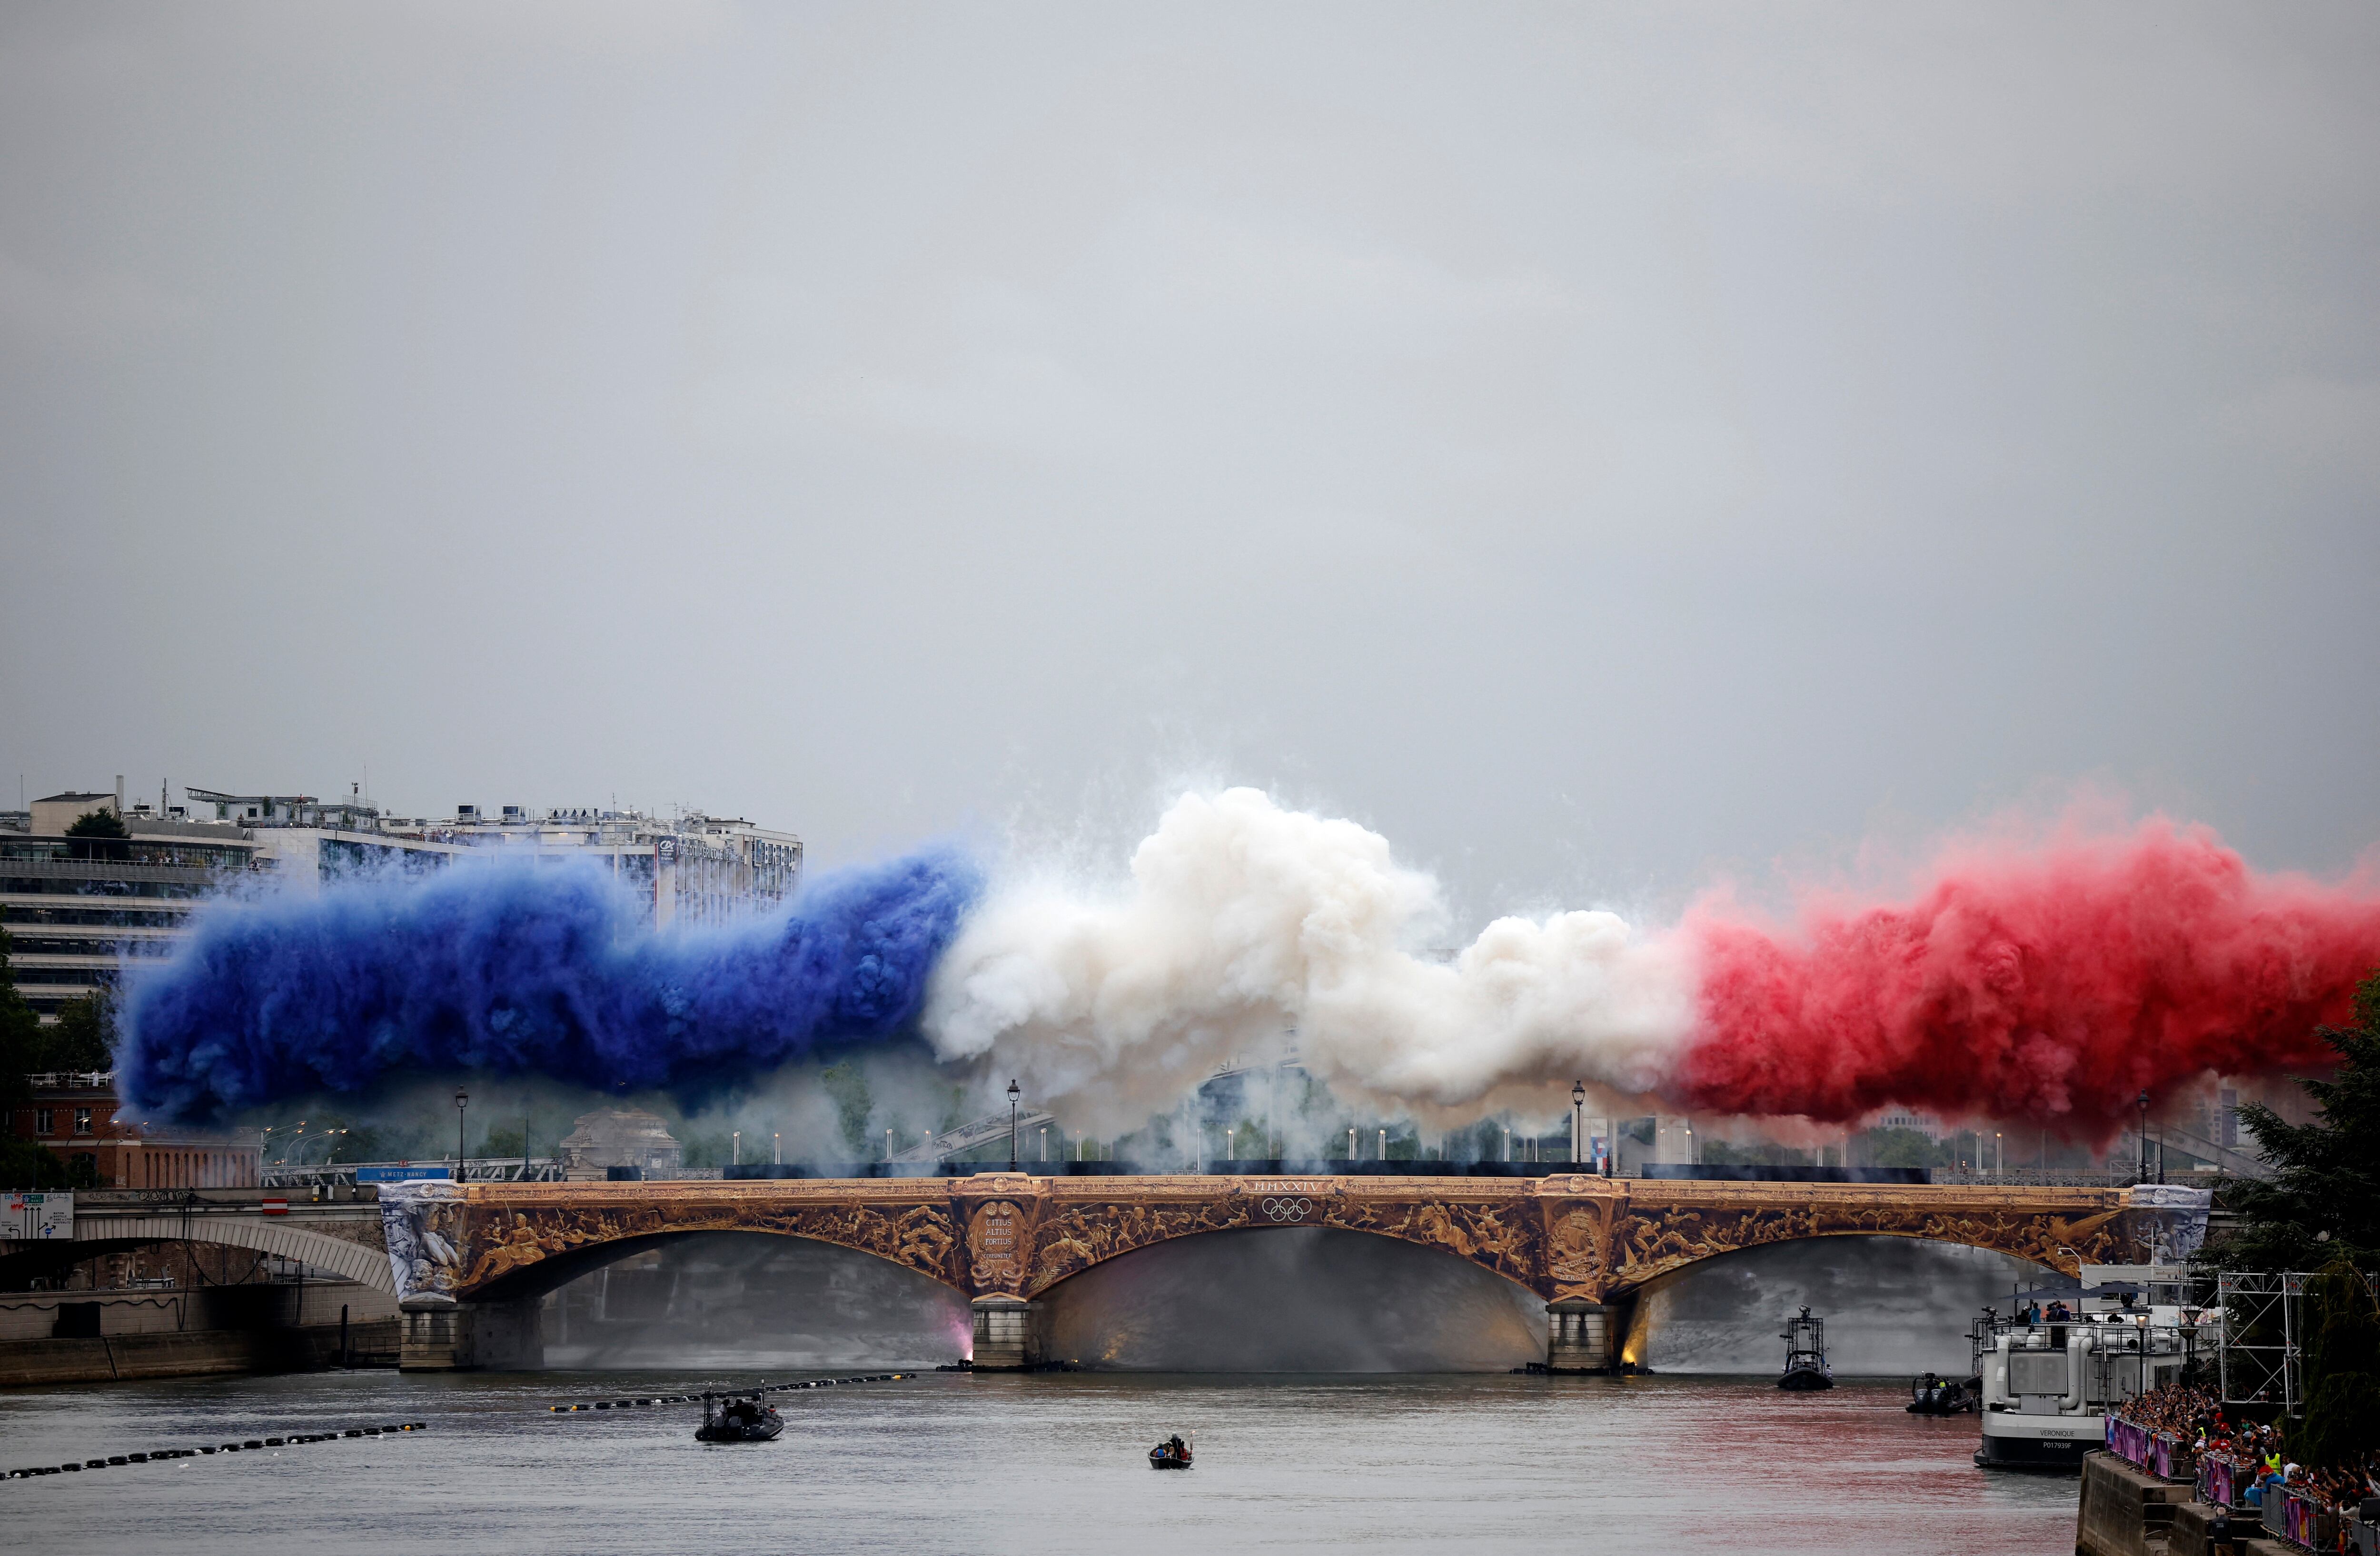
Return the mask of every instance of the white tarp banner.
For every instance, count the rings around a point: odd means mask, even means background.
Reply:
[[[34,1193],[9,1191],[6,1197],[5,1214],[0,1216],[0,1238],[25,1240],[72,1240],[74,1234],[73,1197],[70,1192]]]

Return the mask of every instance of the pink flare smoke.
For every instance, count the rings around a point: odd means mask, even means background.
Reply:
[[[2237,1076],[2326,1069],[2332,1053],[2313,1029],[2345,1018],[2355,982],[2380,967],[2380,898],[2359,887],[2325,887],[2297,877],[2257,877],[2208,831],[2154,821],[2121,841],[2070,842],[2013,858],[1967,853],[1946,861],[1915,903],[1902,906],[1804,906],[1797,935],[1779,937],[1698,906],[1683,927],[1700,958],[1699,1031],[1680,1069],[1685,1098],[1697,1109],[1851,1122],[1891,1102],[1957,1117],[2039,1122],[2064,1135],[2104,1140],[2132,1115],[2143,1089],[2153,1098],[2208,1071]]]

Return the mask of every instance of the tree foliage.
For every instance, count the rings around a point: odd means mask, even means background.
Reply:
[[[103,1072],[112,1069],[115,1020],[114,993],[102,989],[66,1003],[53,1024],[43,1026],[10,981],[8,936],[0,930],[0,1104],[19,1105],[30,1097],[25,1079],[30,1074],[64,1071]]]
[[[730,1165],[734,1156],[734,1145],[729,1132],[717,1130],[700,1131],[682,1130],[682,1164],[689,1168],[718,1168]]]
[[[5,930],[0,930],[0,1108],[19,1105],[30,1097],[25,1076],[42,1067],[40,1061],[45,1039],[35,1014],[16,989],[9,965],[11,942]]]
[[[46,1031],[42,1069],[56,1071],[100,1072],[113,1070],[116,1019],[115,1000],[112,991],[102,989],[68,1001],[59,1008],[56,1022]]]
[[[2366,1270],[2380,1269],[2380,972],[2358,985],[2352,1026],[2320,1032],[2340,1057],[2329,1079],[2298,1078],[2318,1108],[2315,1122],[2293,1125],[2260,1103],[2242,1104],[2239,1116],[2274,1172],[2269,1181],[2242,1180],[2226,1187],[2222,1201],[2240,1223],[2205,1249],[2201,1265],[2268,1271],[2321,1270],[2337,1258]]]
[[[1715,1165],[1802,1166],[1813,1164],[1810,1151],[1765,1141],[1738,1145],[1714,1137],[1704,1143],[1701,1149],[1702,1161]],[[1879,1161],[1880,1166],[1897,1164]]]
[[[80,1026],[62,1036],[65,1021],[44,1027],[15,987],[10,961],[12,945],[6,930],[0,930],[0,1109],[12,1110],[31,1100],[29,1075],[64,1068],[104,1070],[109,1066],[103,1041],[97,1064],[60,1064],[61,1055],[81,1054],[91,1029]],[[7,1138],[6,1126],[0,1126],[0,1187],[19,1190],[54,1190],[97,1186],[95,1156],[89,1152],[72,1152],[62,1158],[36,1141]],[[96,1008],[98,996],[70,1003],[68,1010],[90,1002]]]
[[[97,1187],[96,1159],[91,1152],[71,1152],[63,1158],[34,1140],[0,1139],[0,1188],[37,1191],[66,1190]]]
[[[2380,1311],[2361,1272],[2340,1257],[2325,1268],[2308,1290],[2314,1314],[2314,1330],[2304,1355],[2307,1387],[2306,1415],[2292,1445],[2295,1457],[2317,1467],[2359,1465],[2380,1446]]]
[[[1918,1130],[1898,1126],[1872,1129],[1865,1133],[1863,1154],[1872,1166],[1890,1168],[1948,1166],[1952,1157],[1948,1149]]]
[[[119,817],[107,810],[95,810],[79,816],[66,831],[69,856],[77,859],[122,861],[130,858],[129,833]]]
[[[835,1105],[841,1136],[845,1145],[857,1154],[856,1160],[870,1160],[870,1124],[873,1112],[872,1094],[867,1080],[853,1063],[846,1061],[826,1067],[820,1074],[820,1083]]]

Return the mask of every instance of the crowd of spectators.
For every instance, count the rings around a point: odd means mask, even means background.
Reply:
[[[2158,1388],[2117,1404],[2113,1413],[2121,1419],[2187,1444],[2196,1455],[2219,1454],[2242,1469],[2239,1480],[2251,1504],[2260,1504],[2265,1495],[2280,1489],[2342,1512],[2353,1512],[2364,1499],[2380,1496],[2380,1455],[2359,1466],[2306,1467],[2289,1460],[2282,1426],[2228,1418],[2220,1402],[2204,1389],[2177,1384]]]
[[[2112,1411],[2119,1418],[2188,1443],[2201,1452],[2212,1445],[2228,1443],[2244,1430],[2260,1430],[2252,1423],[2228,1424],[2219,1402],[2205,1390],[2180,1384],[2167,1384],[2119,1403]]]

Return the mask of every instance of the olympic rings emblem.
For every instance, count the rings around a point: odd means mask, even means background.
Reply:
[[[1284,1224],[1302,1222],[1310,1214],[1313,1207],[1311,1200],[1304,1197],[1269,1197],[1261,1201],[1258,1207],[1259,1212],[1274,1222]]]

